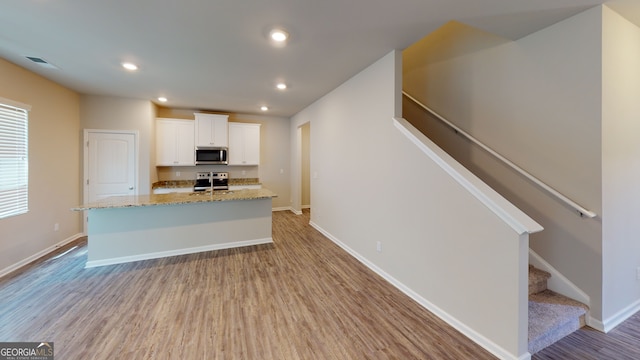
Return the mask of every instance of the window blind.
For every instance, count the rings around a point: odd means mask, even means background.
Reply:
[[[28,212],[28,110],[8,104],[0,103],[0,218],[4,218]]]

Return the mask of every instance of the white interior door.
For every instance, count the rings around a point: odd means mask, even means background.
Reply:
[[[137,195],[137,136],[137,132],[131,131],[85,130],[85,156],[84,203],[93,202],[109,196]]]

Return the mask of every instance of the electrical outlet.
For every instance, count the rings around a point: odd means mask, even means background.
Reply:
[[[378,241],[376,245],[376,248],[377,252],[381,252],[382,250],[382,246],[380,241]]]
[[[180,171],[176,171],[176,177],[180,177],[181,176],[181,172]]]
[[[59,231],[59,223],[55,223],[54,226],[54,231]]]
[[[640,267],[638,267],[636,272],[636,276],[637,280],[640,280]]]

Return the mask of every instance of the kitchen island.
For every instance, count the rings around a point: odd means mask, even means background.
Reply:
[[[278,196],[267,188],[247,190],[179,193],[108,197],[102,200],[73,208],[74,211],[88,211],[88,256],[86,267],[92,267],[221,249],[272,243],[272,198]]]

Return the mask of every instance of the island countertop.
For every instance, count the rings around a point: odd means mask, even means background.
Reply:
[[[164,181],[159,181],[152,184],[152,190],[157,189],[172,189],[189,188],[193,188],[196,180],[166,180]],[[258,178],[231,178],[227,180],[229,186],[256,185],[262,185]]]
[[[118,196],[110,197],[94,202],[77,206],[70,210],[80,211],[96,209],[121,208],[151,206],[168,205],[212,202],[263,199],[277,197],[275,193],[270,190],[262,188],[263,189],[248,189],[228,191],[222,190],[198,192],[182,193],[157,194],[130,196]]]

